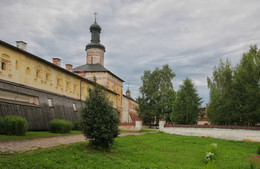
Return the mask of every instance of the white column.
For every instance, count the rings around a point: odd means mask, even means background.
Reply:
[[[166,121],[162,120],[164,121],[159,121],[159,130],[163,132],[164,130],[164,126],[166,123]]]
[[[139,131],[142,130],[142,121],[135,121],[135,131]]]

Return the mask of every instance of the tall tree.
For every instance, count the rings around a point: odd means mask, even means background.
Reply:
[[[186,78],[183,83],[184,84],[180,85],[180,89],[178,90],[176,99],[174,103],[173,109],[172,116],[173,121],[178,124],[196,124],[197,122],[198,115],[200,110],[199,107],[202,104],[201,99],[198,94],[197,91],[192,82],[189,78]]]
[[[234,96],[234,92],[233,71],[231,64],[228,60],[224,63],[221,59],[218,67],[214,67],[213,75],[211,78],[207,78],[208,82],[208,86],[210,90],[210,100],[207,109],[207,113],[210,120],[213,124],[229,125],[234,124],[237,120],[238,117],[235,116],[235,101],[233,100]]]
[[[151,124],[155,122],[158,124],[160,119],[165,117],[171,112],[172,108],[172,104],[170,100],[174,100],[175,96],[175,94],[171,80],[175,77],[175,75],[169,67],[168,65],[164,65],[161,69],[157,68],[152,72],[149,70],[144,71],[144,75],[141,77],[142,83],[142,85],[139,90],[141,95],[137,99],[139,106],[138,113],[145,123],[147,123]]]
[[[118,127],[119,120],[117,115],[113,107],[106,94],[100,86],[95,82],[95,86],[94,89],[89,89],[89,96],[90,97],[86,98],[85,105],[81,111],[81,127],[85,137],[88,139],[90,139],[90,143],[96,148],[100,147],[105,149],[108,150],[113,143],[114,142],[114,138],[118,136],[119,132]]]
[[[236,100],[236,112],[239,117],[237,124],[242,125],[256,125],[259,121],[260,123],[260,50],[258,50],[256,45],[254,46],[250,46],[250,50],[246,53],[244,53],[242,58],[240,62],[236,67],[234,73],[234,87],[235,91],[234,96],[234,100]]]

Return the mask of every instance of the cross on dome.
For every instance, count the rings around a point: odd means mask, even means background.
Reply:
[[[96,23],[97,13],[97,12],[94,13],[95,21]]]

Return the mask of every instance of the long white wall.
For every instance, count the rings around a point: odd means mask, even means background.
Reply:
[[[238,129],[234,129],[214,128],[203,128],[183,127],[165,127],[165,121],[160,121],[159,124],[159,130],[163,132],[171,134],[175,134],[189,136],[200,136],[218,138],[232,140],[243,140],[260,142],[260,130],[254,130]]]

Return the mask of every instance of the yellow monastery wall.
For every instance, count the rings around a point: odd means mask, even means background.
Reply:
[[[118,94],[119,94],[118,103],[119,105],[118,104],[120,111],[122,108],[122,100],[123,92],[122,94],[123,86],[122,82],[113,76],[108,72],[106,72],[106,76],[108,77],[107,84],[107,88],[117,93]]]
[[[122,107],[122,93],[123,85],[121,81],[116,78],[108,72],[93,72],[89,73],[86,73],[85,76],[88,79],[93,81],[95,75],[97,83],[102,85],[112,91],[118,94],[118,108],[121,113]]]
[[[67,96],[75,98],[84,100],[88,95],[88,88],[92,88],[93,84],[90,83],[77,77],[72,75],[68,72],[57,69],[52,66],[37,59],[29,55],[24,54],[0,44],[0,79],[11,81],[17,83],[26,85],[37,88]],[[114,107],[117,108],[117,95],[111,92],[108,92],[109,97],[112,102]],[[80,91],[80,85],[81,87],[81,94]]]

